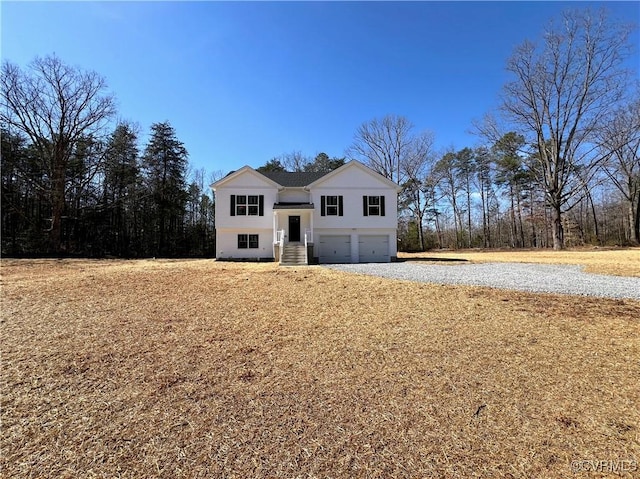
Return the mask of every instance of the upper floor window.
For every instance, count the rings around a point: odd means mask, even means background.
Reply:
[[[372,196],[364,195],[363,198],[363,216],[385,216],[385,196]]]
[[[230,216],[264,216],[264,195],[231,195],[231,203]]]
[[[322,195],[321,198],[321,216],[343,216],[343,196],[332,196],[328,195],[326,196]]]

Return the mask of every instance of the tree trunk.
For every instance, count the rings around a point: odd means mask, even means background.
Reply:
[[[512,183],[510,185],[510,201],[511,199],[510,218],[511,222],[510,229],[510,247],[515,249],[516,245],[517,231],[517,226],[515,214],[515,195]]]
[[[525,239],[523,223],[522,219],[522,215],[521,196],[520,189],[516,187],[516,195],[517,215],[519,230],[519,246],[523,249],[525,246]]]
[[[435,217],[435,223],[438,241],[438,248],[441,249],[443,248],[443,241],[442,232],[440,227],[440,223],[438,218],[438,214],[436,212]]]
[[[417,216],[418,230],[418,237],[419,239],[420,249],[422,252],[426,251],[426,247],[425,242],[423,227],[423,216],[420,212]]]
[[[486,205],[485,196],[484,185],[482,182],[480,186],[481,200],[482,211],[483,231],[483,247],[486,248],[488,247],[488,233],[487,218]]]
[[[597,241],[600,246],[604,243],[601,241],[598,221],[597,214],[594,202],[591,194],[587,191],[587,199],[589,203],[594,223],[594,233]]]
[[[629,206],[630,235],[630,239],[633,244],[638,244],[640,241],[640,194],[637,194],[635,200],[630,201]]]
[[[459,233],[458,224],[460,217],[459,219],[459,214],[454,196],[452,201],[454,220],[454,222],[455,244],[454,249],[458,249]]]
[[[471,197],[470,186],[469,181],[467,176],[467,216],[468,238],[468,248],[472,248],[472,238],[471,217]]]
[[[51,196],[51,228],[49,233],[50,253],[59,254],[62,252],[62,217],[64,213],[65,205],[65,197],[64,193],[65,181],[65,165],[61,162],[56,162],[53,169],[52,187]]]
[[[553,234],[553,250],[564,250],[564,233],[562,223],[562,218],[560,205],[552,205],[551,209],[553,226],[552,232]]]
[[[529,200],[530,198],[530,220],[532,231],[532,247],[536,248],[539,246],[538,243],[534,211],[534,206],[533,187],[530,187],[529,191],[530,193]]]

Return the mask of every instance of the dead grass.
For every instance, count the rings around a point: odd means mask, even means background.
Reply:
[[[350,275],[317,267],[286,269],[270,264],[243,264],[203,261],[2,261],[2,422],[0,463],[4,477],[80,477],[361,478],[424,477],[555,478],[572,477],[571,460],[640,460],[640,302],[519,293],[471,287],[437,286]]]
[[[593,248],[579,249],[560,251],[534,249],[530,250],[469,250],[447,251],[431,251],[423,253],[399,253],[399,258],[408,261],[435,262],[454,265],[460,262],[508,262],[581,265],[585,267],[585,271],[590,273],[623,276],[640,277],[640,248],[611,249]]]

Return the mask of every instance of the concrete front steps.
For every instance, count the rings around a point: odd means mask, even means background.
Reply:
[[[296,266],[307,265],[306,254],[306,248],[304,244],[298,243],[285,243],[284,246],[280,262],[280,265],[285,266]]]

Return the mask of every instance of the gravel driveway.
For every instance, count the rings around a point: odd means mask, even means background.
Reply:
[[[326,267],[337,270],[403,280],[442,284],[453,284],[482,286],[531,292],[543,292],[613,298],[624,298],[640,300],[640,278],[601,275],[582,272],[582,266],[566,265],[555,265],[520,263],[488,263],[451,265],[421,264],[410,262],[398,262],[396,263],[381,263],[326,265]]]

